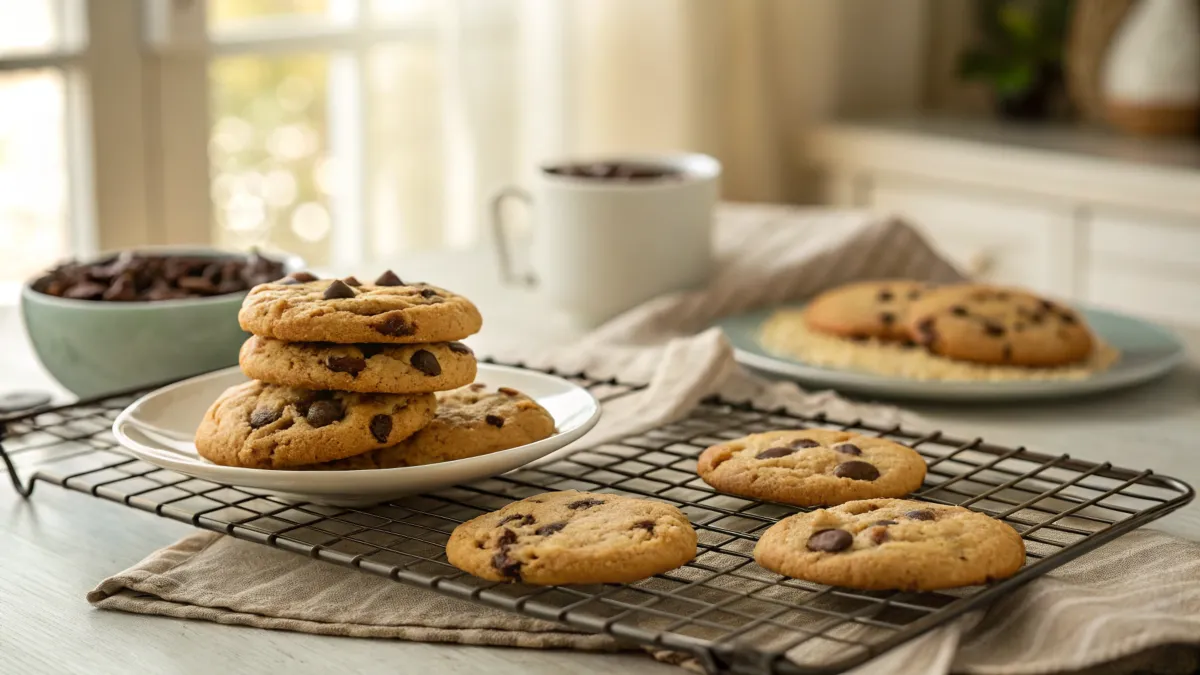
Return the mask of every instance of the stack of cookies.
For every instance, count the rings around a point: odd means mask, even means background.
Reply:
[[[389,468],[445,461],[497,451],[549,437],[555,429],[549,413],[518,391],[505,388],[489,392],[483,384],[473,384],[477,367],[474,353],[459,341],[479,331],[483,319],[467,298],[424,283],[406,283],[390,270],[368,285],[355,278],[323,280],[304,272],[252,288],[239,314],[240,327],[252,333],[240,352],[240,367],[253,381],[230,388],[211,406],[197,432],[196,445],[200,455],[217,464],[264,469],[344,469]]]

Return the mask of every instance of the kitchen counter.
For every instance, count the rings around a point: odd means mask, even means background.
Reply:
[[[595,654],[325,637],[92,610],[83,597],[97,582],[190,532],[188,526],[42,483],[26,502],[6,485],[0,487],[0,576],[6,588],[0,595],[0,648],[7,672],[231,672],[287,669],[288,673],[379,672],[481,673],[518,672],[536,675],[567,672],[661,674],[681,672],[638,655]],[[1150,467],[1200,486],[1200,330],[1180,331],[1189,347],[1189,364],[1164,380],[1134,390],[1069,402],[1022,405],[984,405],[906,404],[949,433],[1091,460],[1106,460],[1132,468]],[[567,319],[548,310],[535,292],[502,286],[490,255],[478,250],[415,255],[389,263],[401,276],[427,279],[465,294],[477,302],[487,320],[483,332],[467,341],[483,355],[518,344],[528,349],[566,343],[581,333]],[[0,365],[5,389],[53,386],[32,355],[14,306],[0,306]],[[1155,528],[1200,540],[1200,506],[1192,504],[1156,523]],[[371,273],[383,265],[365,265]]]

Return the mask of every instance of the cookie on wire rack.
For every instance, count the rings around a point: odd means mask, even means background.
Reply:
[[[762,567],[783,575],[822,584],[868,590],[889,590],[924,591],[982,584],[1014,575],[1025,562],[1025,548],[1021,536],[1008,524],[967,508],[900,499],[874,499],[849,502],[838,506],[790,516],[766,530],[754,548],[755,559]]]
[[[542,585],[611,583],[630,583],[685,565],[696,555],[697,536],[685,515],[673,506],[659,502],[616,495],[569,491],[544,493],[520,500],[456,526],[446,546],[448,561],[457,568],[484,579]]]
[[[697,472],[704,481],[721,492],[802,506],[833,505],[856,499],[883,497],[901,497],[919,489],[926,474],[926,464],[920,455],[911,448],[884,438],[830,429],[805,429],[776,431],[754,434],[708,447],[698,458]]]

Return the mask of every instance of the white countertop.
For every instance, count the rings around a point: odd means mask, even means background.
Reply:
[[[410,643],[380,640],[325,637],[92,610],[83,597],[97,582],[190,532],[188,526],[42,483],[28,502],[21,499],[6,485],[0,486],[0,576],[6,588],[0,595],[0,651],[6,661],[0,670],[15,672],[238,672],[285,668],[289,673],[378,672],[482,673],[487,672],[557,673],[568,672],[663,674],[681,672],[639,656]],[[947,432],[1055,454],[1066,453],[1081,459],[1107,461],[1130,468],[1151,468],[1200,486],[1200,331],[1180,332],[1189,346],[1189,365],[1160,382],[1126,392],[1063,403],[952,406],[907,404]],[[401,276],[427,279],[472,297],[487,318],[483,332],[467,341],[483,355],[518,342],[526,347],[563,344],[581,333],[563,317],[549,311],[534,292],[501,286],[494,264],[482,251],[416,255],[389,263]],[[0,306],[0,390],[54,386],[34,359],[13,306]],[[1200,506],[1192,504],[1156,523],[1155,528],[1200,540]]]

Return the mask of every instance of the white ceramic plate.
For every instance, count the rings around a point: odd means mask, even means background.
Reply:
[[[1121,352],[1121,359],[1108,370],[1081,380],[1044,380],[985,382],[973,381],[925,381],[819,366],[769,353],[758,341],[761,325],[776,309],[768,308],[728,318],[718,323],[733,344],[738,361],[751,368],[797,381],[807,386],[827,388],[879,397],[944,401],[1020,401],[1071,397],[1124,388],[1152,380],[1165,374],[1183,362],[1185,355],[1184,346],[1167,329],[1125,315],[1094,309],[1081,310],[1092,328],[1099,336]]]
[[[509,367],[480,364],[476,381],[493,388],[507,386],[527,394],[550,412],[556,424],[556,433],[548,439],[491,454],[437,464],[389,469],[338,471],[296,471],[255,469],[219,466],[200,458],[191,439],[210,404],[227,388],[248,380],[236,367],[202,375],[155,390],[130,405],[114,420],[113,431],[120,443],[138,458],[162,468],[200,479],[275,494],[287,499],[348,506],[364,505],[483,479],[514,470],[578,439],[595,425],[601,414],[600,404],[587,390],[558,377]]]

